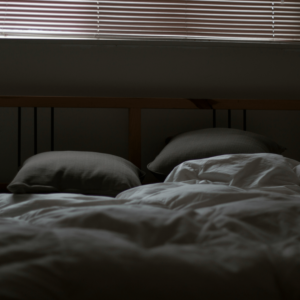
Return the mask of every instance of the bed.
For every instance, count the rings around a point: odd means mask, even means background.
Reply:
[[[66,192],[0,194],[1,247],[0,252],[0,299],[97,299],[104,297],[111,299],[127,298],[134,299],[200,299],[300,299],[300,259],[300,163],[276,153],[228,154],[183,162],[174,168],[162,183],[139,185],[126,189],[114,196],[74,194]],[[135,110],[132,122],[139,120],[139,113]],[[291,107],[298,108],[298,102],[289,102]],[[140,129],[134,128],[137,136]],[[136,141],[130,145],[137,145]]]

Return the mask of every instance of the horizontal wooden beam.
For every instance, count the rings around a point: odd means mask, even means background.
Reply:
[[[0,107],[47,107],[70,108],[128,108],[151,109],[232,109],[241,110],[239,109],[256,110],[300,110],[300,100],[239,100],[217,99],[204,99],[164,98],[120,98],[98,97],[70,97],[26,96],[21,97],[19,96],[0,96]]]
[[[219,99],[217,100],[204,100],[208,102],[212,109],[216,109],[220,110],[225,109],[240,110],[244,109],[251,110],[300,110],[300,100],[237,100]],[[196,100],[192,100],[197,107],[198,105],[198,101],[201,109],[203,100]]]
[[[196,109],[197,107],[194,103],[186,99],[182,99],[154,98],[127,98],[93,97],[42,97],[0,97],[0,107],[44,107],[87,108],[157,108],[170,108],[181,109],[185,108],[190,109]]]

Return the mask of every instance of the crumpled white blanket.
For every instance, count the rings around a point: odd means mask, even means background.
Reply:
[[[0,195],[0,299],[113,299],[265,299],[300,299],[300,190],[297,171],[300,163],[275,155],[240,155],[214,157],[214,164],[209,159],[187,162],[174,169],[165,183],[142,186],[123,192],[115,198],[65,194],[31,195]]]
[[[246,154],[224,155],[197,160],[193,160],[182,163],[173,170],[166,179],[165,182],[182,182],[192,180],[207,183],[215,183],[238,187],[244,189],[276,186],[299,185],[300,183],[298,172],[300,166],[299,162],[282,156],[274,154],[259,153],[257,154]]]

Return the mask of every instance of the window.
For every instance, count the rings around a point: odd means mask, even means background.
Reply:
[[[154,40],[161,39],[166,40],[173,39],[186,40],[209,39],[275,41],[300,41],[300,0],[276,0],[272,1],[234,0],[227,1],[209,0],[181,0],[173,1],[151,0],[147,1],[143,0],[69,1],[35,1],[0,1],[0,38],[32,38],[99,39],[103,40],[114,39],[150,39]]]

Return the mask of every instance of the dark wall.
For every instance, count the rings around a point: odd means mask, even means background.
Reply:
[[[293,45],[260,43],[216,42],[155,42],[87,41],[20,40],[0,39],[0,95],[63,95],[86,96],[112,96],[133,97],[137,96],[160,97],[268,99],[300,99],[300,45]],[[125,157],[128,155],[127,146],[127,111],[115,109],[57,109],[56,114],[56,150],[73,149],[108,152]],[[211,126],[211,112],[203,111],[148,110],[143,112],[143,168],[152,160],[163,145],[164,138],[178,132]],[[250,112],[248,120],[248,129],[265,134],[288,146],[287,155],[300,160],[300,151],[298,144],[300,116],[299,112]],[[0,171],[0,181],[8,181],[16,171],[16,109],[2,108],[0,112],[0,137],[4,144],[0,149],[1,157],[5,157]],[[32,109],[24,109],[23,126],[23,144],[22,159],[32,155]],[[47,151],[49,147],[49,109],[39,109],[39,151]],[[233,115],[233,127],[242,128],[241,112],[237,111]],[[219,111],[218,116],[218,126],[227,126],[227,113]]]
[[[0,58],[1,72],[0,83],[1,93],[7,95],[15,94],[42,95],[139,96],[147,96],[225,98],[256,98],[299,99],[300,89],[299,81],[300,63],[300,47],[270,44],[203,42],[159,42],[107,42],[95,41],[5,40],[1,39],[0,44],[1,53]]]

